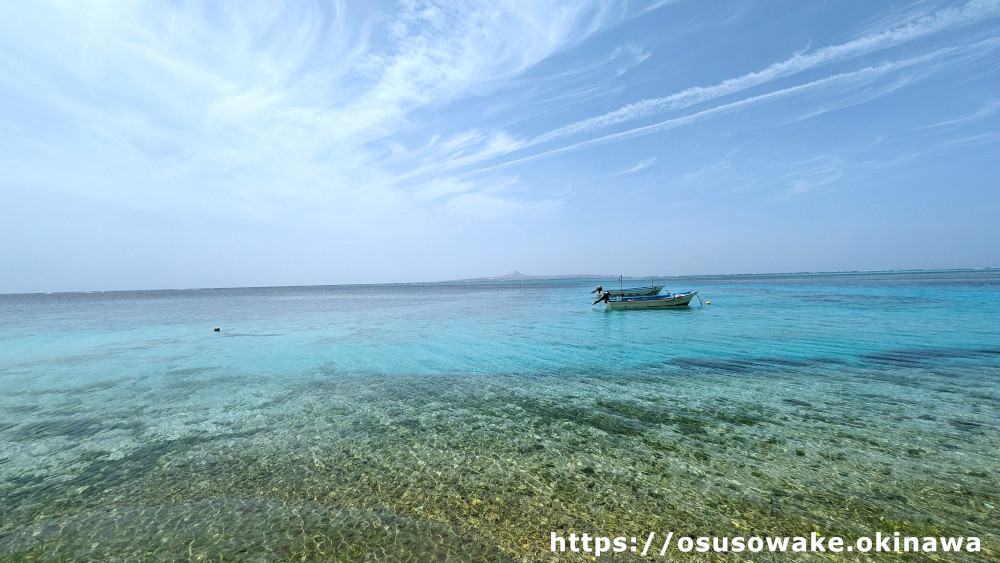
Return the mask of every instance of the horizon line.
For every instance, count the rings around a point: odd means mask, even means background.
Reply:
[[[0,296],[82,294],[105,293],[183,291],[292,288],[410,285],[453,283],[511,282],[558,280],[579,279],[579,280],[613,278],[620,276],[613,274],[604,275],[590,274],[556,274],[536,275],[522,274],[524,279],[502,279],[520,271],[516,270],[510,274],[443,280],[402,282],[375,282],[316,284],[241,286],[213,287],[141,288],[101,290],[31,291],[27,292],[0,292]],[[899,273],[982,271],[1000,270],[1000,266],[982,267],[894,269],[886,270],[846,270],[779,272],[757,272],[644,276],[622,275],[623,279],[638,280],[649,278],[673,279],[703,277],[720,277],[794,275],[825,275]]]

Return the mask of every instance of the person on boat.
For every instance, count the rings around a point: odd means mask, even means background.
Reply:
[[[603,287],[599,285],[595,290],[593,290],[590,292],[591,294],[596,293],[600,295],[603,293]]]
[[[608,303],[610,299],[610,292],[608,291],[603,291],[601,295],[597,300],[592,303],[592,305],[596,305],[598,303],[603,301],[606,303]]]

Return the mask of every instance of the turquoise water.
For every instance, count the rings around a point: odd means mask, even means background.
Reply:
[[[1000,270],[663,278],[669,291],[697,290],[711,305],[678,310],[612,311],[590,306],[591,288],[610,279],[14,295],[0,295],[0,561],[181,560],[289,561],[296,560],[552,560],[550,532],[645,537],[650,531],[697,535],[800,535],[815,531],[851,537],[888,533],[982,537],[983,553],[941,559],[975,561],[1000,559],[1000,490],[996,473],[1000,460]],[[892,554],[891,561],[928,560],[926,555]],[[615,560],[639,560],[636,554],[622,553]]]

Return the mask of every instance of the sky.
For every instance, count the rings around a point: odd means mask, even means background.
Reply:
[[[27,2],[0,0],[0,293],[435,281],[521,272],[532,275],[582,274],[669,275],[988,267],[1000,264],[1000,0],[942,1],[575,1],[225,2]]]

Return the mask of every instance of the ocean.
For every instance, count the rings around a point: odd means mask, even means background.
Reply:
[[[552,551],[554,536],[626,537],[626,549],[600,558],[625,561],[787,561],[791,554],[641,552],[646,538],[719,536],[844,536],[979,537],[980,552],[935,555],[945,561],[1000,560],[1000,270],[971,270],[657,278],[670,291],[698,290],[706,304],[671,310],[608,311],[591,303],[595,285],[616,286],[618,280],[552,280],[0,295],[0,561],[511,561],[592,560],[593,552]],[[927,561],[928,553],[865,554],[863,560]],[[858,560],[859,554],[795,554],[795,560]]]

